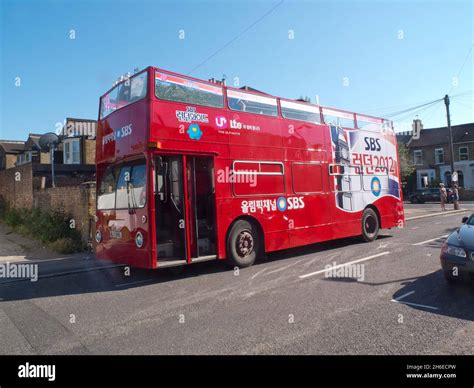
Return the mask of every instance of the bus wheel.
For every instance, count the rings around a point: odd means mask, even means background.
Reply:
[[[379,232],[380,227],[379,222],[377,215],[373,209],[368,208],[364,210],[362,218],[362,236],[365,241],[370,242],[374,241],[377,237]]]
[[[260,240],[258,231],[251,223],[245,220],[239,220],[234,223],[229,232],[227,243],[227,258],[231,265],[243,268],[253,265],[260,251]]]

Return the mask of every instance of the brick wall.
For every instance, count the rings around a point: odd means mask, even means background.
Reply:
[[[0,171],[0,195],[12,206],[20,208],[31,208],[33,205],[33,180],[32,165],[30,164],[20,166],[2,171]]]
[[[54,188],[41,189],[41,176],[37,175],[33,177],[33,168],[32,163],[6,170],[0,171],[0,196],[4,199],[12,206],[18,208],[27,208],[38,207],[44,210],[58,210],[70,215],[75,221],[76,227],[80,232],[83,238],[84,242],[88,242],[91,236],[95,235],[95,224],[94,220],[95,212],[95,182],[82,183],[81,177],[66,177],[62,180],[58,179],[58,187]]]
[[[96,145],[96,141],[91,139],[84,138],[83,154],[84,156],[83,164],[95,164]]]
[[[95,212],[95,182],[85,183],[74,186],[50,188],[42,190],[34,191],[33,206],[38,207],[44,210],[59,210],[69,215],[75,222],[75,226],[82,236],[84,242],[88,242],[95,234],[95,224],[94,220]]]

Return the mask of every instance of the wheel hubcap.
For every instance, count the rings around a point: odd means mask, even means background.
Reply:
[[[365,221],[365,230],[367,234],[372,235],[376,232],[377,224],[377,222],[373,216],[368,216]]]
[[[239,256],[243,258],[248,256],[253,252],[254,248],[254,240],[252,234],[248,231],[245,230],[240,233],[236,243],[237,252]]]

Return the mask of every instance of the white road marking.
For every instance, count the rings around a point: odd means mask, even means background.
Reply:
[[[419,227],[419,226],[415,226],[415,227],[410,228],[413,230],[420,228]]]
[[[264,268],[264,269],[254,274],[251,278],[252,279],[253,279],[259,275],[260,274],[266,271],[268,268]]]
[[[438,240],[444,238],[448,237],[449,235],[450,234],[445,234],[447,235],[444,235],[434,238],[424,241],[417,243],[411,244],[415,246],[423,245],[423,244]]]
[[[410,302],[402,301],[400,301],[410,295],[414,294],[415,292],[416,291],[411,291],[402,295],[397,298],[391,300],[391,302],[395,302],[396,303],[409,305],[419,307],[435,310],[439,310],[439,308],[431,306],[420,304]]]
[[[335,269],[357,263],[374,259],[378,257],[386,255],[391,253],[388,251],[384,252],[382,252],[378,254],[373,255],[360,259],[345,263],[338,265],[325,269],[299,276],[300,279],[302,279],[331,271]]]
[[[391,300],[393,301],[399,301],[404,298],[416,292],[414,291],[409,291],[411,292],[407,292],[407,293],[400,296],[397,298]]]
[[[400,304],[410,305],[413,306],[425,308],[435,310],[439,310],[439,308],[432,306],[431,306],[420,304],[408,302],[400,302],[394,301]]]

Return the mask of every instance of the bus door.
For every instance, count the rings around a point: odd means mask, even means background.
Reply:
[[[189,209],[188,216],[189,235],[191,262],[216,258],[216,223],[215,196],[214,163],[212,157],[192,156],[186,155],[186,174],[187,180],[186,184],[188,205]]]
[[[185,203],[183,159],[182,156],[159,156],[156,161],[154,196],[155,204],[155,216],[158,266],[163,262],[178,264],[184,264],[187,260],[186,229],[186,215]]]

